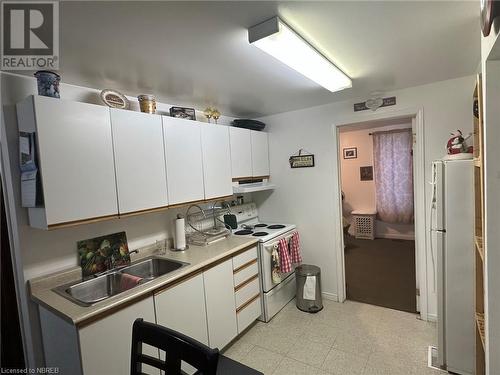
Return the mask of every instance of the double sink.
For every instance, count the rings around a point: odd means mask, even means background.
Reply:
[[[90,306],[98,302],[102,301],[162,276],[172,272],[190,264],[182,262],[158,257],[151,257],[147,259],[114,271],[112,270],[100,276],[84,281],[64,285],[54,288],[53,290],[64,297],[82,306]]]

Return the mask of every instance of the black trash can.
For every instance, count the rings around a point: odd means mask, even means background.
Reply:
[[[303,264],[295,268],[296,284],[296,304],[297,308],[303,311],[311,313],[315,313],[323,309],[321,290],[321,272],[319,267],[312,265]]]

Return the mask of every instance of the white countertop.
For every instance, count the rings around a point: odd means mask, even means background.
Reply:
[[[94,320],[96,316],[111,310],[119,309],[121,305],[134,300],[146,297],[154,292],[179,279],[202,269],[219,260],[228,257],[259,242],[256,238],[232,236],[205,247],[191,246],[188,250],[181,252],[168,251],[165,255],[149,254],[145,256],[153,255],[189,263],[189,265],[145,283],[131,289],[90,306],[81,306],[65,298],[51,289],[68,283],[81,281],[81,267],[75,267],[68,270],[36,278],[28,281],[33,301],[50,310],[69,322],[76,325],[83,325],[90,320]],[[140,260],[138,257],[133,260]]]

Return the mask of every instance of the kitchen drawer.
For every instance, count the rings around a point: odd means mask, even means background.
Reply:
[[[243,305],[254,297],[260,294],[259,281],[258,277],[256,277],[235,292],[236,309],[240,308]]]
[[[255,259],[257,259],[257,247],[254,247],[234,257],[233,258],[233,270],[237,270],[239,268],[243,265]]]
[[[258,318],[260,317],[262,312],[261,307],[261,299],[262,298],[258,297],[249,304],[239,311],[238,311],[237,315],[238,335],[243,331],[252,323]]]
[[[253,261],[255,262],[250,264],[246,267],[239,270],[238,272],[234,273],[234,286],[237,287],[244,282],[256,275],[258,275],[258,267],[257,258]]]

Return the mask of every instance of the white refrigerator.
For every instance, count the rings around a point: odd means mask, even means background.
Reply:
[[[473,227],[474,210],[473,183],[474,166],[472,160],[449,161],[437,161],[433,163],[433,191],[431,223],[432,258],[436,266],[435,287],[437,291],[438,301],[438,365],[447,371],[462,374],[474,374],[475,338],[474,289],[474,250]]]

